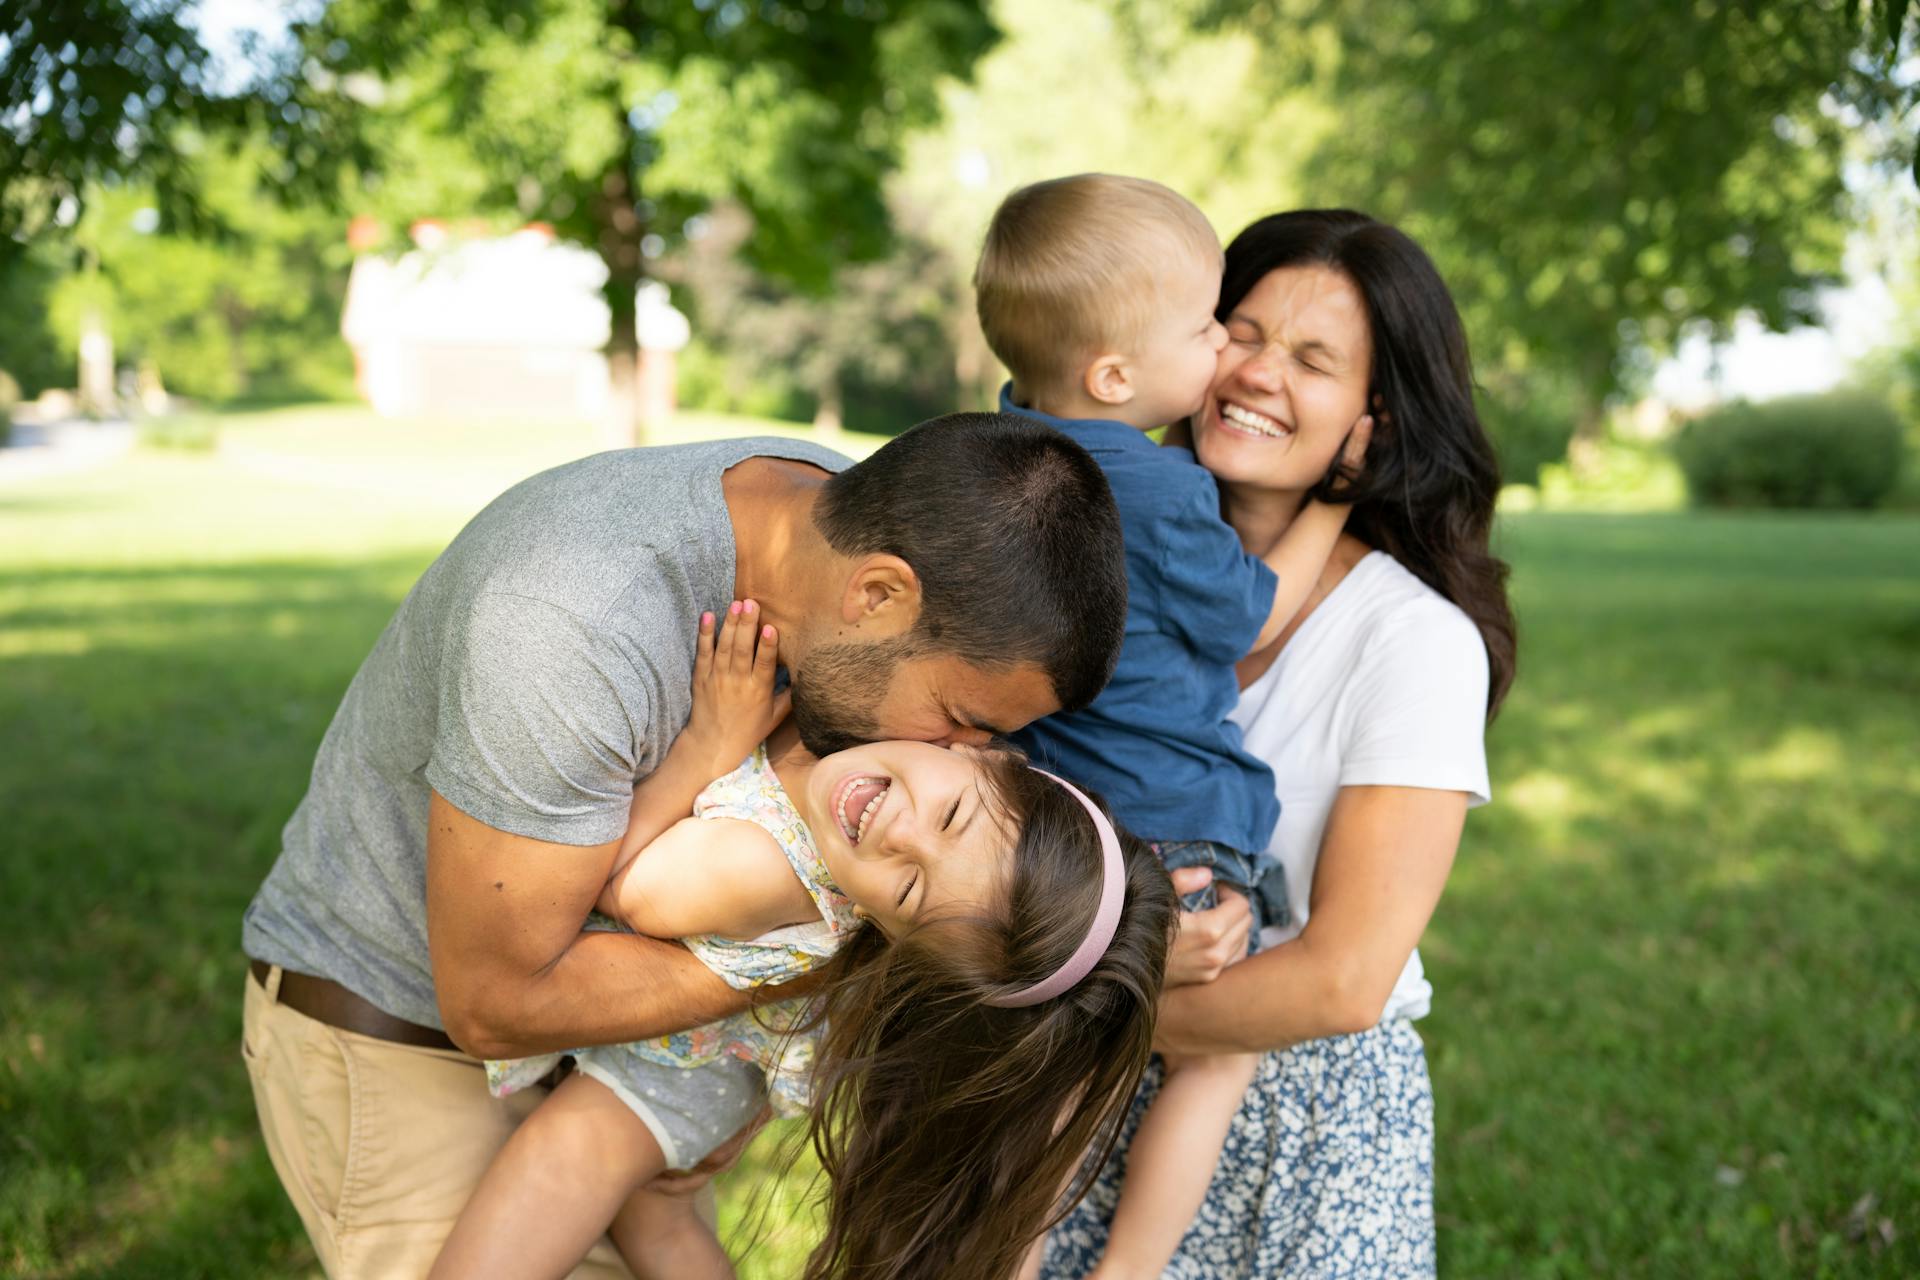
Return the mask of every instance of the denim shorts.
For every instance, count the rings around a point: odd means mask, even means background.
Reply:
[[[1237,890],[1247,898],[1253,913],[1251,948],[1257,950],[1259,930],[1268,925],[1283,926],[1291,921],[1290,902],[1283,868],[1276,863],[1262,867],[1260,859],[1225,844],[1205,840],[1156,842],[1153,846],[1169,871],[1200,865],[1214,870],[1214,880],[1208,887],[1182,896],[1181,905],[1187,911],[1205,910],[1217,905],[1216,884]]]

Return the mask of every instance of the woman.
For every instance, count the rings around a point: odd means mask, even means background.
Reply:
[[[1466,341],[1450,296],[1428,257],[1401,232],[1353,211],[1298,211],[1258,220],[1228,247],[1219,316],[1230,334],[1207,402],[1192,424],[1195,453],[1222,483],[1225,513],[1250,552],[1265,552],[1311,496],[1337,494],[1353,504],[1347,531],[1303,609],[1272,646],[1242,663],[1238,721],[1250,749],[1273,766],[1283,814],[1274,836],[1295,911],[1252,958],[1220,969],[1245,934],[1244,914],[1227,907],[1188,919],[1169,971],[1156,1044],[1170,1053],[1264,1052],[1203,1206],[1165,1275],[1184,1278],[1432,1275],[1432,1099],[1421,1041],[1412,1024],[1431,1000],[1415,947],[1446,882],[1468,809],[1490,798],[1482,735],[1514,675],[1514,626],[1505,593],[1506,566],[1487,549],[1499,473],[1474,409]],[[1082,1277],[1097,1264],[1124,1169],[1124,1146],[1047,1244],[1045,1276]],[[1348,431],[1370,410],[1377,424],[1358,475],[1335,466]],[[1137,1096],[1123,1144],[1159,1086],[1157,1063]]]

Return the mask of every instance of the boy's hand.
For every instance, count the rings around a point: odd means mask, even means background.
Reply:
[[[1179,930],[1165,966],[1164,986],[1169,987],[1213,981],[1227,965],[1247,954],[1251,929],[1251,908],[1243,895],[1229,891],[1220,893],[1218,905],[1202,912],[1182,912],[1179,917]],[[1189,893],[1205,887],[1213,879],[1210,869],[1191,867],[1171,872],[1177,893]]]
[[[722,776],[736,767],[788,713],[790,693],[773,693],[779,639],[775,627],[761,624],[756,601],[733,601],[722,629],[712,613],[702,614],[697,641],[691,718],[672,748],[676,752],[695,752],[711,769],[710,777]]]
[[[1369,412],[1358,418],[1350,430],[1337,460],[1328,477],[1332,501],[1345,501],[1344,496],[1363,469],[1366,454],[1375,423],[1375,417]]]

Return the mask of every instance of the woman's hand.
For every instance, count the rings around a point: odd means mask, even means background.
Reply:
[[[1466,792],[1407,787],[1352,785],[1339,789],[1325,831],[1310,895],[1311,912],[1300,934],[1229,967],[1220,981],[1186,986],[1163,995],[1155,1035],[1159,1050],[1190,1054],[1263,1052],[1326,1036],[1355,1033],[1377,1025],[1439,899],[1456,853],[1470,798]],[[1170,958],[1167,985],[1175,984],[1174,960]],[[1211,913],[1182,917],[1183,925]],[[1183,931],[1175,957],[1187,942]]]
[[[718,628],[713,613],[703,613],[699,626],[693,684],[693,702],[690,720],[673,745],[673,753],[685,752],[704,765],[709,780],[731,772],[789,714],[790,692],[773,693],[779,643],[775,627],[760,624],[757,603],[748,600],[732,602],[724,628]]]
[[[1178,933],[1168,958],[1164,981],[1166,987],[1212,982],[1230,964],[1246,955],[1251,925],[1251,908],[1243,896],[1234,892],[1222,892],[1217,906],[1204,911],[1180,913]],[[1171,875],[1177,893],[1184,895],[1204,888],[1211,882],[1212,870],[1202,867],[1176,869]]]

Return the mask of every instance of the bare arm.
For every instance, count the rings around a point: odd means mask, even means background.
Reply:
[[[599,899],[598,909],[634,930],[659,938],[683,938],[700,934],[749,939],[788,924],[819,918],[818,911],[771,833],[751,822],[730,818],[685,818],[658,838],[609,882]]]
[[[1162,998],[1156,1044],[1163,1051],[1198,1053],[1260,1052],[1376,1025],[1396,982],[1439,900],[1463,830],[1468,798],[1465,792],[1399,787],[1348,786],[1339,791],[1325,830],[1312,893],[1313,911],[1301,935],[1223,970],[1215,981],[1170,988]],[[1207,939],[1182,937],[1169,969],[1182,962],[1181,952],[1201,949]]]
[[[1310,499],[1262,560],[1279,578],[1269,616],[1248,652],[1256,653],[1273,643],[1311,595],[1344,529],[1351,508],[1347,506]]]
[[[779,641],[775,627],[762,624],[755,600],[733,602],[728,623],[717,637],[714,616],[703,613],[698,628],[691,717],[657,768],[636,785],[626,833],[619,843],[611,877],[618,879],[647,846],[689,815],[698,794],[711,782],[735,769],[788,713],[790,694],[773,694]]]
[[[1271,548],[1260,557],[1279,580],[1269,617],[1248,652],[1257,653],[1275,641],[1312,594],[1344,530],[1351,509],[1347,504],[1310,499]],[[1365,415],[1352,427],[1342,453],[1342,465],[1350,470],[1359,468],[1371,435],[1373,419]]]
[[[693,716],[657,769],[638,784],[623,840],[582,848],[515,836],[478,822],[435,792],[429,813],[427,897],[429,947],[441,1016],[451,1038],[476,1057],[514,1057],[590,1044],[621,1043],[686,1029],[742,1009],[748,1002],[681,946],[637,935],[580,931],[588,913],[639,852],[689,813],[699,789],[737,765],[785,711],[786,695],[772,696],[777,640],[772,628],[759,629],[756,605],[737,601],[717,644],[713,617],[703,614],[696,651]]]
[[[708,1022],[745,1008],[749,1002],[682,947],[635,934],[581,931],[582,923],[606,882],[617,842],[585,847],[554,844],[498,831],[463,813],[436,792],[430,800],[427,860],[427,929],[436,994],[446,1031],[464,1050],[478,1057],[511,1058],[590,1044],[618,1043],[656,1036]]]

